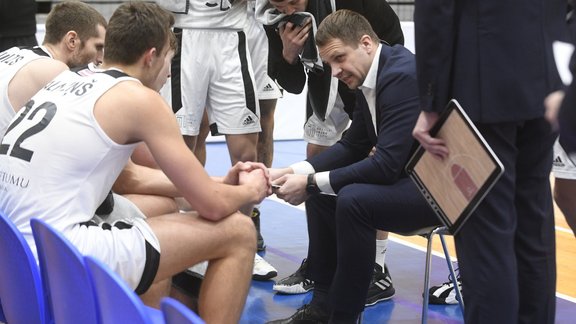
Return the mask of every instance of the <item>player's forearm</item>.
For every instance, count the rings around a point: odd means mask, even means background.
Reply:
[[[133,163],[123,170],[114,184],[113,189],[117,194],[133,194],[156,195],[171,197],[180,197],[181,195],[179,191],[163,172],[160,170],[137,165]]]
[[[234,213],[244,209],[248,206],[253,205],[261,201],[259,193],[255,186],[247,185],[229,185],[214,182],[206,191],[210,193],[202,199],[189,200],[193,209],[198,211],[199,215],[210,220],[217,221],[227,217]]]

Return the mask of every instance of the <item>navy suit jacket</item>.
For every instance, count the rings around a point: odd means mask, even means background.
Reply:
[[[361,90],[356,90],[356,103],[353,120],[349,129],[343,139],[323,152],[309,159],[316,172],[325,171],[330,171],[330,183],[335,193],[348,184],[357,183],[392,184],[405,175],[404,167],[413,151],[414,143],[412,132],[420,111],[419,106],[415,59],[413,54],[401,45],[390,46],[382,44],[379,63],[376,90],[376,124],[379,132],[376,132],[366,100]],[[374,145],[377,152],[371,157],[366,158]]]
[[[551,42],[565,37],[566,0],[417,0],[415,4],[415,37],[421,105],[424,110],[441,112],[451,98],[457,98],[473,121],[488,123],[518,121],[542,117],[544,112],[543,101],[546,95],[561,86],[553,60]]]

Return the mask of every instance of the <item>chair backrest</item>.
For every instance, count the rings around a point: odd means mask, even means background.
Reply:
[[[164,297],[161,302],[161,308],[165,318],[167,324],[205,324],[205,322],[196,314],[190,309],[183,304],[178,301],[174,299],[169,297]]]
[[[0,302],[0,322],[6,322],[6,320],[3,310],[1,306],[1,299]]]
[[[141,324],[164,323],[163,317],[160,310],[147,307],[143,303],[133,290],[129,288],[123,280],[105,264],[91,256],[85,256],[85,263],[92,281],[93,291],[97,301],[99,312],[99,317],[102,324],[111,324],[122,323]]]
[[[38,219],[31,219],[31,226],[37,249],[43,286],[48,295],[54,321],[59,324],[73,324],[80,323],[87,324],[98,323],[96,303],[92,290],[91,282],[83,258],[75,247],[60,233],[44,222]]]
[[[11,323],[49,323],[50,315],[44,301],[41,279],[38,267],[36,261],[28,244],[20,232],[11,221],[0,215],[0,298],[2,302],[2,307],[6,322]]]

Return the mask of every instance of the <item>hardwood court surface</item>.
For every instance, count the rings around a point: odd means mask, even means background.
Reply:
[[[576,301],[576,239],[573,233],[567,223],[562,212],[558,208],[554,203],[555,211],[556,235],[557,269],[557,292],[572,298]],[[405,237],[392,234],[395,238],[413,243],[426,248],[426,239],[418,237]],[[446,237],[452,257],[456,255],[452,237]],[[443,254],[441,245],[439,240],[434,240],[433,246],[435,251]],[[553,185],[553,178],[551,175],[551,182]]]

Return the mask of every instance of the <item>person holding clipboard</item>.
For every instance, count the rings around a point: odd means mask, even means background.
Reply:
[[[466,308],[464,316],[466,323],[555,323],[555,285],[556,281],[554,219],[549,179],[552,162],[552,147],[555,137],[549,123],[545,120],[543,103],[546,95],[560,88],[561,83],[554,66],[552,54],[552,40],[564,38],[566,0],[526,0],[519,6],[515,0],[488,0],[454,1],[420,0],[415,2],[415,33],[421,113],[413,133],[425,149],[439,159],[447,159],[450,154],[442,140],[430,136],[429,131],[449,100],[457,99],[503,164],[504,173],[457,234],[455,238]]]

